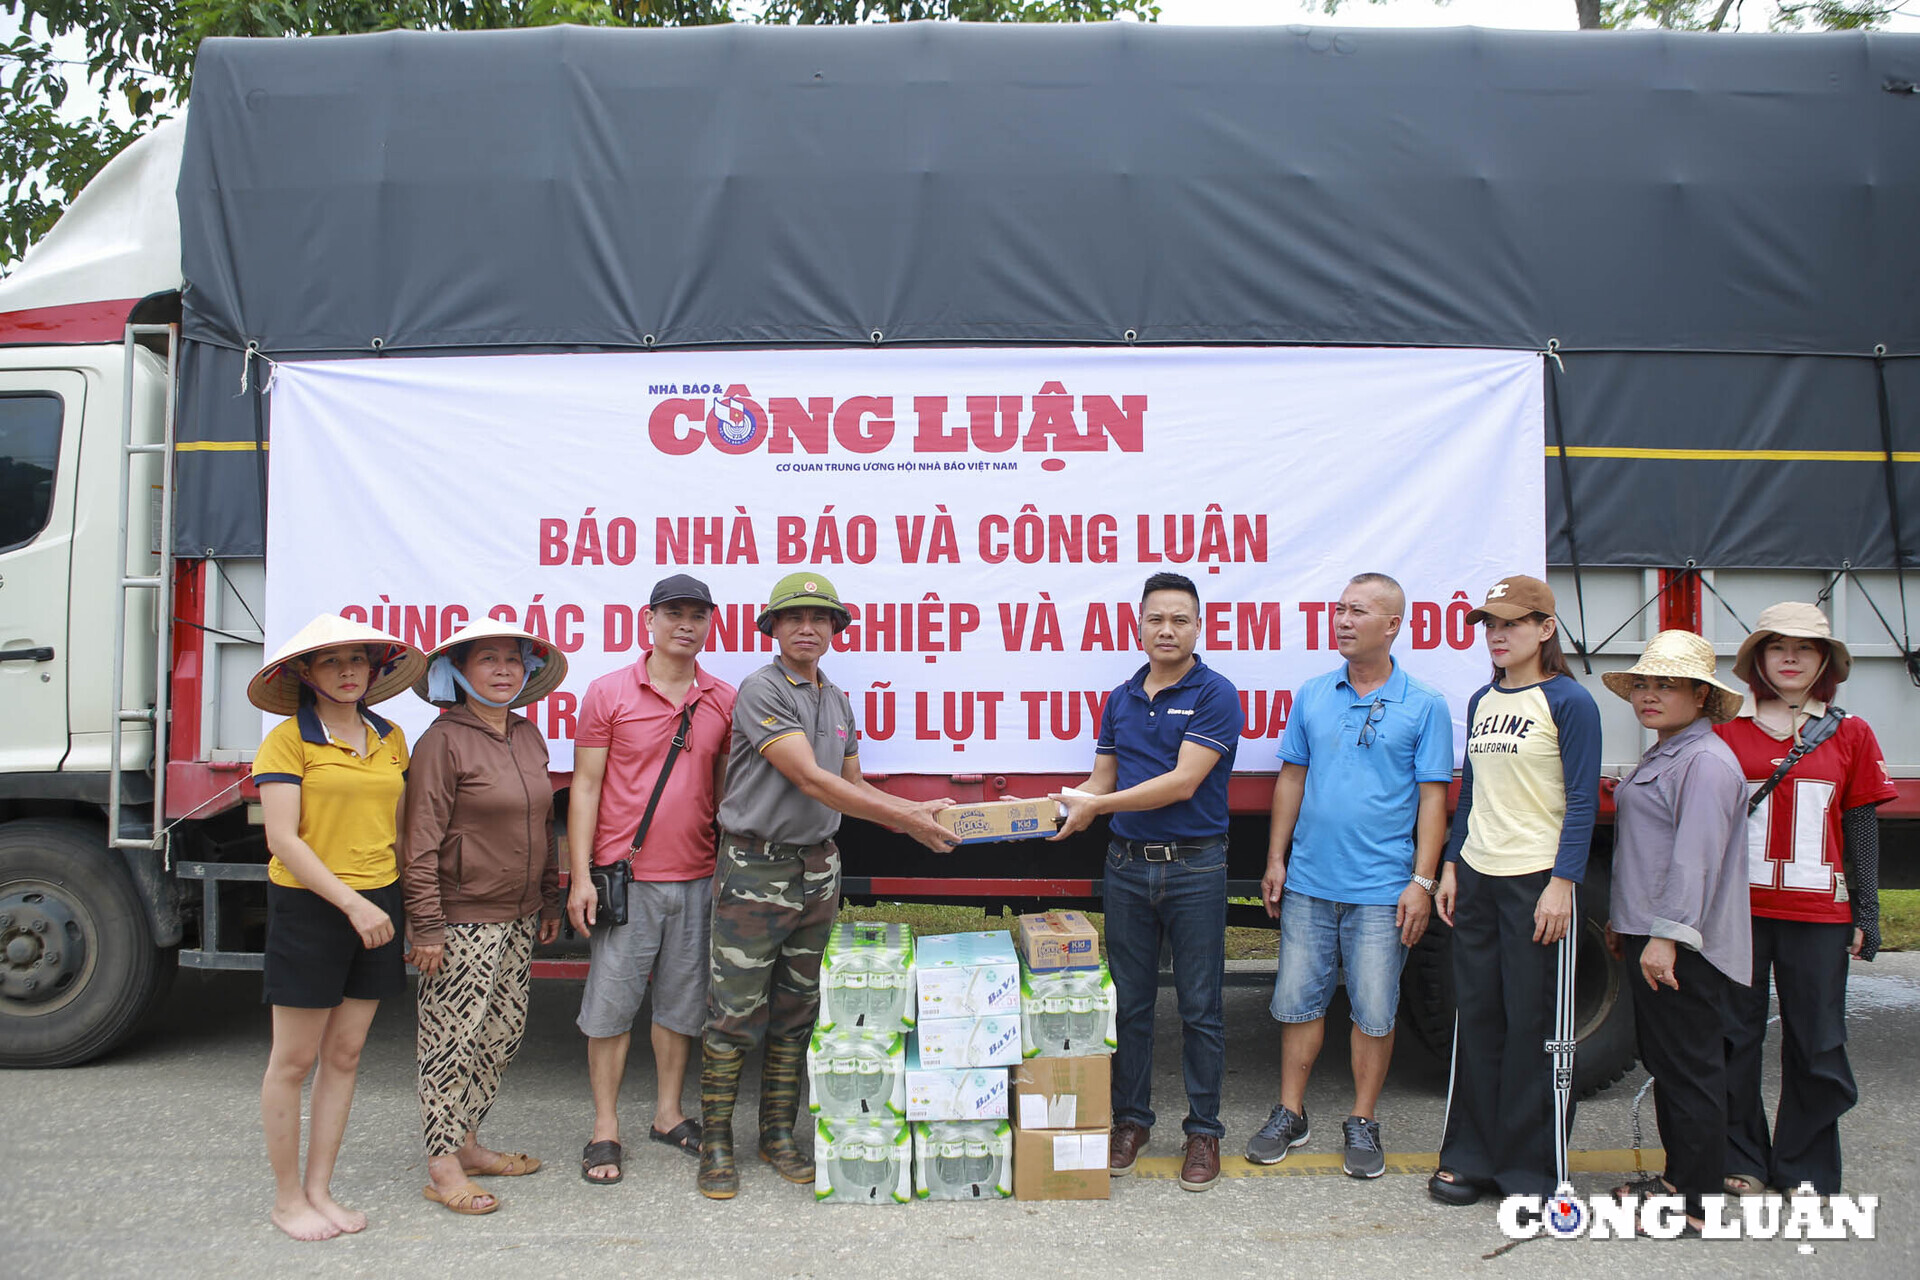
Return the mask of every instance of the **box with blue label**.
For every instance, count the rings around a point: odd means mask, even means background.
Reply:
[[[822,1117],[815,1123],[815,1190],[816,1202],[862,1204],[905,1204],[912,1200],[912,1138],[910,1125],[900,1120],[863,1120]]]
[[[821,963],[819,1028],[883,1031],[910,1031],[916,1019],[917,1000],[914,976],[914,940],[911,927],[906,924],[841,920],[833,926]]]
[[[968,1017],[1019,1013],[1019,964],[1009,931],[993,931],[921,937],[916,944],[916,975],[918,1019]]]
[[[966,844],[1029,839],[1052,835],[1058,828],[1058,805],[1045,798],[1024,800],[996,801],[951,806],[934,813],[935,820]]]
[[[1054,909],[1038,913],[1024,914],[1018,918],[1016,932],[1020,955],[1026,967],[1038,972],[1062,969],[1096,969],[1102,964],[1097,931],[1086,915],[1074,910]]]
[[[1007,1067],[928,1068],[920,1062],[917,1037],[909,1046],[906,1073],[906,1116],[911,1121],[980,1120],[1003,1119],[1009,1115],[1009,1077]]]
[[[1022,1059],[1021,1019],[1016,1015],[1002,1014],[975,1018],[923,1019],[916,1030],[916,1053],[922,1066],[929,1069],[1010,1066]]]
[[[809,1110],[817,1115],[853,1119],[904,1120],[905,1110],[906,1036],[899,1034],[849,1030],[815,1029],[806,1054],[809,1083]]]
[[[1012,1129],[1005,1120],[983,1120],[915,1123],[913,1129],[914,1178],[917,1198],[924,1200],[971,1201],[1006,1198],[1012,1195]]]
[[[1021,982],[1021,1019],[1024,1057],[1072,1057],[1111,1054],[1117,1043],[1116,1009],[1117,1000],[1112,977],[1104,960],[1094,969],[1067,969],[1038,972],[1023,967]]]

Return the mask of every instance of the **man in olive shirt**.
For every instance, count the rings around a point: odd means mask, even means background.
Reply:
[[[702,1136],[698,1188],[711,1199],[733,1198],[738,1188],[730,1121],[746,1054],[763,1035],[766,1041],[760,1104],[760,1155],[790,1182],[812,1183],[814,1167],[794,1141],[801,1066],[818,1010],[820,961],[839,901],[839,854],[832,839],[844,814],[902,829],[929,848],[946,851],[957,841],[931,817],[952,799],[912,803],[882,792],[864,780],[858,759],[859,736],[849,698],[818,667],[833,635],[850,624],[850,615],[825,577],[805,571],[782,578],[758,620],[759,629],[777,640],[780,656],[741,681],[733,711],[733,735],[722,799],[713,910],[712,962],[701,1076]]]

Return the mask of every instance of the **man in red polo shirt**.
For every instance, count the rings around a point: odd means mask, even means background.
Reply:
[[[582,1158],[582,1177],[606,1185],[622,1177],[617,1106],[635,1017],[651,983],[653,995],[651,1039],[659,1079],[650,1137],[698,1157],[701,1125],[681,1108],[686,1065],[706,1019],[714,843],[713,826],[728,759],[735,688],[698,667],[711,624],[712,599],[705,583],[682,573],[656,583],[645,616],[653,647],[634,665],[592,681],[581,705],[568,814],[571,878],[568,911],[575,929],[589,936],[590,967],[577,1025],[588,1038],[588,1068],[596,1119]],[[588,858],[597,866],[632,857],[628,924],[597,923]],[[685,711],[690,711],[688,740],[674,761],[640,847],[634,841]]]

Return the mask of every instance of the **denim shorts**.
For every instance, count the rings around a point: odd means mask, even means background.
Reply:
[[[1343,904],[1287,890],[1283,893],[1278,971],[1270,1012],[1279,1022],[1308,1022],[1323,1017],[1343,970],[1354,1023],[1367,1035],[1381,1037],[1392,1032],[1397,1011],[1400,978],[1407,952],[1395,922],[1396,904]]]

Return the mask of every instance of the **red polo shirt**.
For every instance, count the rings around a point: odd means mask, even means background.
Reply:
[[[593,681],[585,694],[575,739],[576,748],[606,748],[608,753],[594,838],[593,863],[605,866],[626,856],[679,723],[681,710],[651,685],[644,659]],[[649,881],[682,881],[710,877],[715,866],[712,820],[718,802],[716,777],[728,754],[736,688],[696,666],[696,680],[687,695],[693,706],[689,743],[676,760],[644,844],[634,861],[634,878]]]

